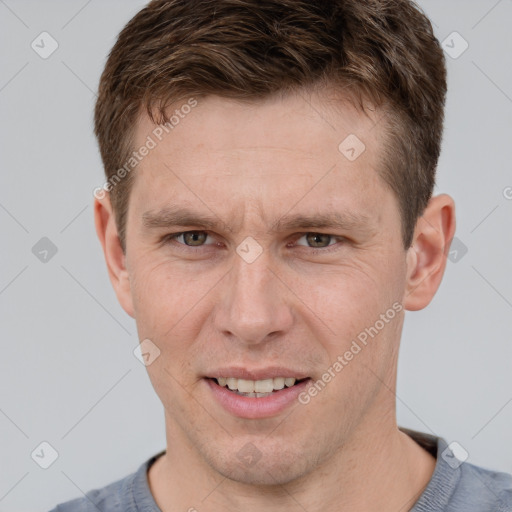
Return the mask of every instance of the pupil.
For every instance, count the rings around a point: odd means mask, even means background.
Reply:
[[[184,234],[184,240],[187,245],[191,245],[196,246],[200,245],[204,242],[206,238],[206,234],[204,232],[196,231],[192,231]]]
[[[307,235],[308,242],[311,246],[316,247],[323,247],[329,245],[330,239],[330,235],[325,234],[311,233]]]

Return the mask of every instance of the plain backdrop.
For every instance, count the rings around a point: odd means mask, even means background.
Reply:
[[[93,189],[103,183],[102,167],[92,130],[95,92],[105,59],[120,30],[145,2],[132,0],[66,0],[56,1],[0,0],[1,63],[0,68],[1,149],[0,224],[2,243],[0,273],[1,342],[0,375],[0,511],[46,511],[61,502],[107,484],[136,470],[142,462],[165,447],[163,409],[148,380],[146,369],[132,354],[138,342],[134,321],[119,307],[109,282],[92,217]],[[449,77],[445,131],[436,192],[449,192],[456,200],[458,220],[457,238],[441,288],[428,309],[406,315],[399,366],[397,398],[399,424],[459,442],[469,454],[468,462],[512,473],[512,258],[512,131],[511,0],[424,0],[420,4],[433,22],[438,39],[445,42]],[[36,453],[52,454],[48,442],[59,455],[48,469],[41,468]],[[52,49],[53,39],[59,46],[47,59],[39,55]]]

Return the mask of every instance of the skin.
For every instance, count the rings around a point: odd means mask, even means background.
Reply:
[[[447,194],[434,197],[417,223],[411,248],[403,249],[397,198],[379,176],[385,126],[378,109],[366,116],[346,101],[333,102],[327,94],[303,93],[246,104],[217,97],[205,97],[137,167],[127,218],[126,255],[121,248],[108,195],[95,203],[96,225],[115,292],[124,310],[136,320],[140,341],[148,338],[160,348],[160,356],[146,369],[165,410],[167,450],[148,471],[149,485],[160,510],[236,511],[385,511],[410,510],[430,479],[436,460],[397,428],[395,405],[397,358],[405,309],[413,311],[426,307],[439,287],[446,264],[445,250],[455,233],[455,203]],[[374,324],[396,301],[404,307],[307,405],[295,403],[280,414],[264,419],[241,419],[230,414],[215,401],[203,377],[226,365],[260,369],[273,364],[293,368],[318,380],[363,330]],[[215,218],[216,225],[200,235],[199,246],[190,248],[183,237],[162,241],[168,234],[205,229],[201,224],[149,227],[143,221],[172,204]],[[277,220],[293,215],[313,216],[331,212],[345,213],[364,221],[339,227],[274,230]],[[349,134],[356,134],[367,148],[355,161],[349,161],[337,148]],[[250,264],[237,254],[236,247],[249,235],[259,243],[263,253]],[[248,468],[236,455],[249,442],[262,454],[257,463]],[[141,145],[155,127],[144,115],[137,126],[135,146]],[[310,232],[331,236],[317,238],[304,236]]]

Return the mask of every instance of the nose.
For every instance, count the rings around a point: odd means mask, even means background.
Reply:
[[[276,275],[276,271],[270,269],[269,255],[265,250],[252,264],[245,261],[236,254],[232,269],[223,281],[223,287],[220,294],[220,301],[217,305],[215,317],[215,328],[228,338],[249,345],[257,345],[286,333],[292,325],[293,319],[290,300],[292,295],[280,279]]]

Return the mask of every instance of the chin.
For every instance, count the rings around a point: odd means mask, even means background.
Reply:
[[[266,447],[260,451],[251,443],[247,443],[238,450],[233,450],[232,446],[222,454],[204,454],[206,460],[215,471],[227,478],[238,483],[250,485],[269,486],[284,485],[300,478],[314,469],[315,464],[309,460],[299,446],[294,450],[277,449],[271,446]]]
[[[263,466],[256,468],[229,467],[223,468],[217,468],[217,471],[225,477],[233,481],[243,484],[254,486],[269,486],[269,487],[285,485],[290,483],[302,477],[306,472],[301,470],[293,465],[288,465],[284,468],[282,464],[277,465]]]

